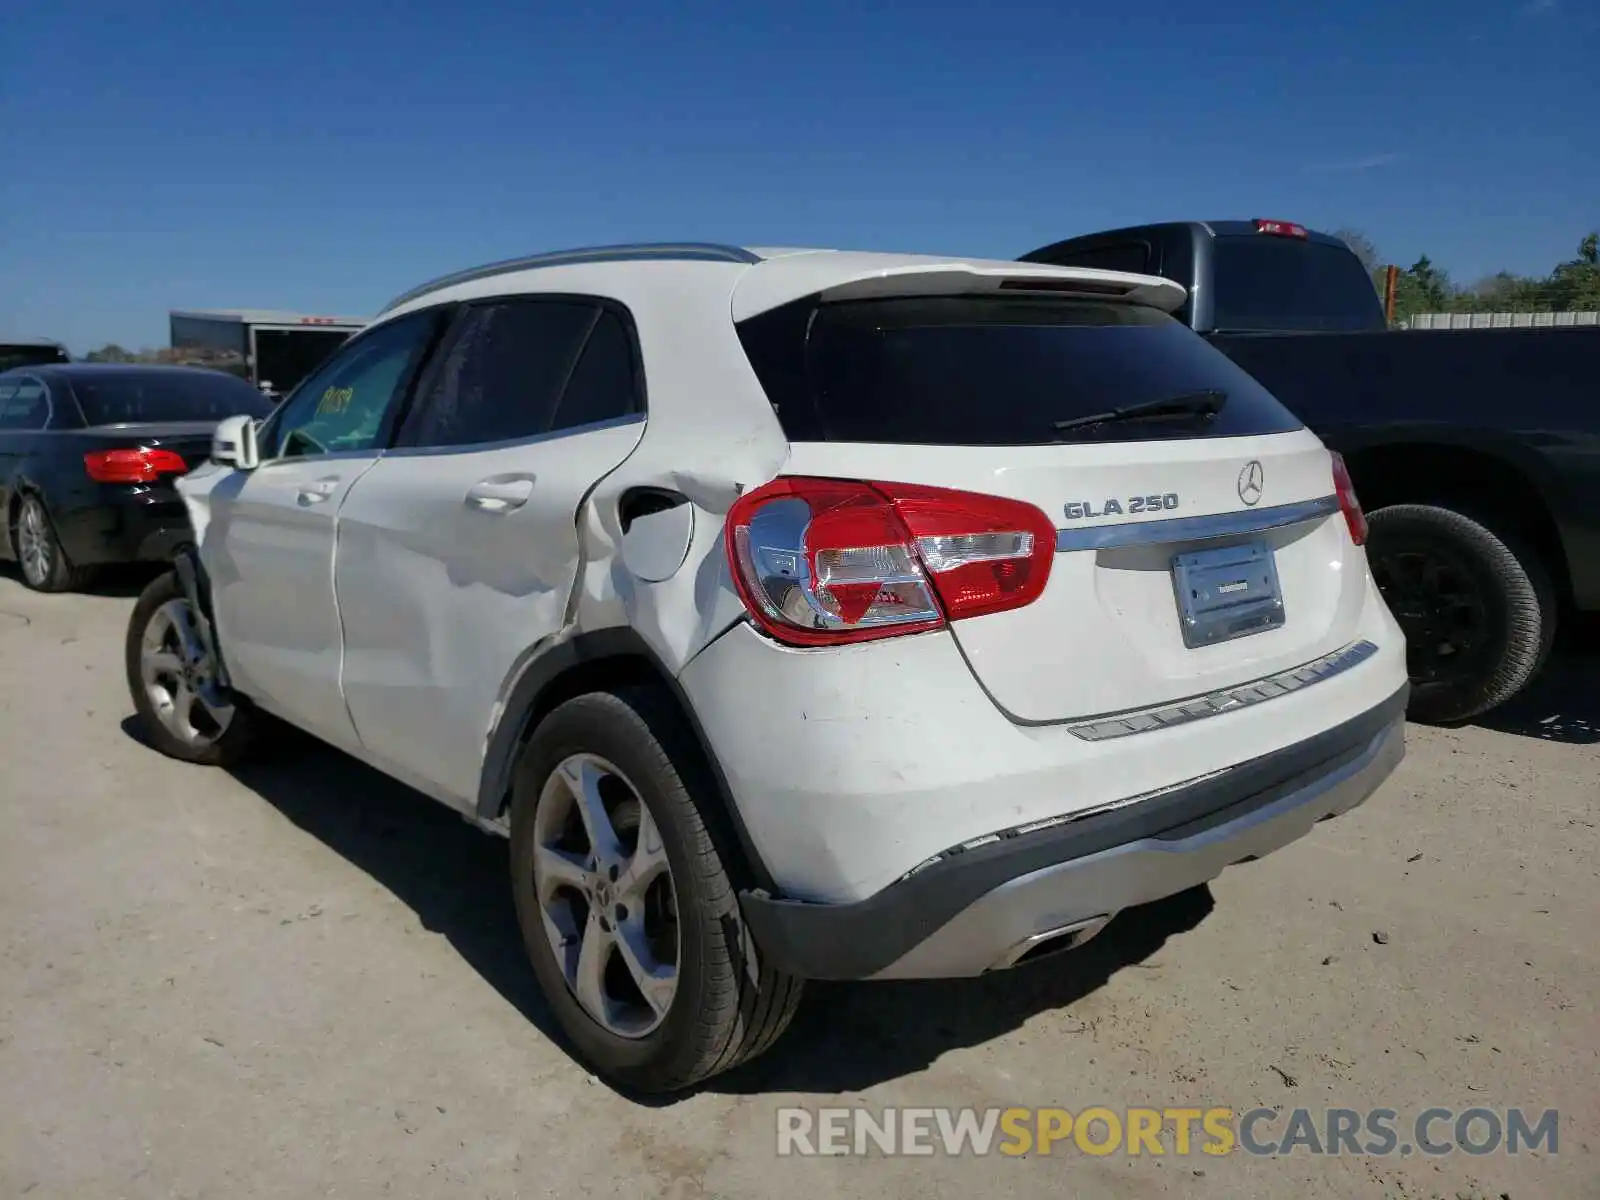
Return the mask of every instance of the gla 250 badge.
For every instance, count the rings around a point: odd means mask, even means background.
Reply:
[[[1181,505],[1177,492],[1136,496],[1121,500],[1109,498],[1099,505],[1092,501],[1067,502],[1063,508],[1066,520],[1075,520],[1111,516],[1165,512],[1175,510]]]

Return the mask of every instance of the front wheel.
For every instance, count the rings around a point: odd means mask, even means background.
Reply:
[[[742,919],[728,871],[691,790],[705,786],[695,745],[667,704],[647,688],[585,694],[562,704],[540,723],[522,756],[514,784],[511,824],[513,891],[524,943],[539,982],[565,1034],[592,1070],[626,1088],[659,1093],[683,1089],[765,1051],[786,1028],[799,1002],[801,982],[763,967]]]
[[[242,698],[233,696],[217,682],[215,664],[197,632],[191,606],[176,573],[168,571],[150,583],[137,600],[131,615],[125,643],[125,662],[129,690],[147,742],[170,757],[193,763],[226,766],[238,760],[254,742],[259,714]]]
[[[1519,543],[1455,509],[1409,504],[1382,508],[1369,515],[1368,557],[1375,581],[1407,639],[1408,670],[1412,680],[1411,717],[1424,722],[1452,723],[1482,714],[1513,698],[1539,669],[1553,641],[1557,611],[1553,586],[1538,557]]]

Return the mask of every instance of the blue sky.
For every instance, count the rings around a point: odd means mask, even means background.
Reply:
[[[360,315],[434,273],[538,249],[633,240],[686,239],[1014,255],[1068,234],[1148,219],[1268,216],[1367,231],[1389,258],[1407,263],[1424,251],[1464,280],[1498,269],[1545,271],[1600,222],[1600,0],[1346,0],[1342,3],[926,3],[646,4],[380,0],[187,4],[12,3],[0,20],[0,331],[62,338],[78,353],[103,343],[165,345],[168,308],[253,306]]]

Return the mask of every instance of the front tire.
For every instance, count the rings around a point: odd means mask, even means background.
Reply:
[[[73,590],[82,583],[83,573],[70,562],[62,546],[44,502],[37,495],[27,494],[22,498],[12,530],[12,540],[24,585],[37,592],[56,593]]]
[[[624,1088],[653,1093],[678,1091],[766,1051],[787,1027],[798,1005],[802,983],[764,967],[741,917],[730,874],[695,797],[708,786],[697,746],[669,705],[646,687],[584,694],[559,706],[540,723],[520,759],[514,782],[511,819],[511,881],[524,943],[542,990],[579,1056],[599,1075]]]
[[[1556,597],[1547,571],[1533,552],[1464,513],[1442,507],[1408,504],[1379,509],[1369,515],[1368,555],[1375,581],[1407,637],[1408,670],[1413,680],[1409,716],[1426,723],[1456,723],[1483,714],[1507,702],[1526,686],[1546,658],[1554,637],[1557,615]]]
[[[150,583],[140,595],[131,614],[125,642],[125,665],[129,689],[146,741],[169,757],[196,764],[227,766],[239,761],[256,741],[260,716],[243,697],[234,696],[215,682],[215,664],[201,642],[187,596],[175,571],[166,572]]]

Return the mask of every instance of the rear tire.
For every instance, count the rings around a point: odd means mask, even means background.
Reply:
[[[682,1090],[766,1051],[787,1027],[801,998],[802,982],[764,967],[742,918],[727,866],[697,801],[709,785],[698,746],[670,705],[648,687],[624,687],[579,696],[560,705],[539,724],[520,758],[513,786],[510,856],[514,897],[525,946],[541,988],[578,1056],[596,1073],[623,1088],[652,1094]],[[651,954],[621,950],[630,900],[619,890],[647,872],[635,867],[648,842],[657,861],[653,877],[671,892],[670,914],[648,930],[650,904],[644,904],[638,935]],[[609,812],[616,828],[618,854],[597,849],[580,792]],[[586,954],[599,956],[597,974],[585,976]],[[648,959],[653,968],[641,976],[637,964]],[[639,979],[657,996],[652,1006]]]
[[[84,581],[85,573],[71,563],[62,546],[47,508],[39,496],[29,493],[22,496],[10,532],[23,583],[32,590],[44,593],[58,593],[74,590]]]
[[[131,614],[125,641],[125,668],[129,689],[144,737],[154,747],[173,759],[205,765],[228,766],[240,761],[257,742],[263,717],[244,699],[217,685],[207,689],[216,667],[200,643],[187,597],[175,571],[166,572],[151,582],[140,595]],[[213,694],[211,702],[201,698],[208,689]]]
[[[1437,506],[1404,504],[1381,509],[1369,514],[1368,557],[1381,592],[1406,634],[1412,687],[1409,716],[1424,723],[1455,723],[1481,715],[1507,702],[1525,687],[1543,663],[1554,640],[1558,606],[1549,575],[1536,555],[1515,540],[1460,512]]]

